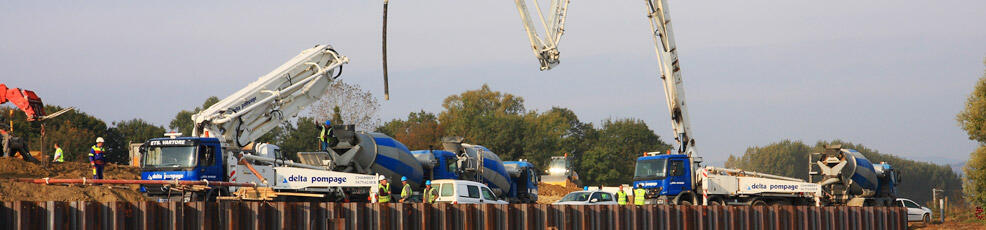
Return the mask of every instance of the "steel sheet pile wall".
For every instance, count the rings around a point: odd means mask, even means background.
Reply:
[[[269,203],[253,202],[223,202],[161,203],[153,202],[131,203],[61,202],[0,202],[0,229],[512,229],[906,229],[906,212],[903,208],[774,206],[770,207],[722,206],[564,206],[523,204],[513,205],[457,205],[332,203],[280,202]]]

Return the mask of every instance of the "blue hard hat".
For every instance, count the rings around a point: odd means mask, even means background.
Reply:
[[[402,176],[401,181],[407,181],[407,177],[406,176]]]
[[[331,121],[330,120],[326,120],[325,123],[325,125],[331,125]]]
[[[431,180],[427,180],[425,183],[425,185],[431,185]]]

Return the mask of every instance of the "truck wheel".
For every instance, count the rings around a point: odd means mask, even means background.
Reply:
[[[763,200],[758,199],[756,200],[752,202],[751,201],[751,206],[767,206],[767,203]]]

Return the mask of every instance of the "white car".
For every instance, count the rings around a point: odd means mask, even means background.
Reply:
[[[566,195],[560,200],[554,203],[556,205],[617,205],[614,195],[611,193],[598,190],[592,191],[578,191],[572,192]]]
[[[931,209],[922,206],[911,200],[902,198],[898,198],[897,201],[898,205],[907,209],[907,220],[910,222],[922,222],[926,224],[930,223],[931,219]]]
[[[472,181],[462,180],[443,179],[441,180],[433,180],[431,185],[438,190],[439,195],[435,202],[442,202],[456,204],[508,204],[508,202],[500,199],[484,184]]]

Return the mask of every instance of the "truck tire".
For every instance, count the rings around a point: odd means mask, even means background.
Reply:
[[[710,206],[724,206],[725,204],[725,202],[721,199],[717,197],[712,197],[714,198],[710,198],[707,205]]]
[[[757,199],[753,201],[752,201],[750,205],[753,206],[767,206],[767,202],[761,199]]]

